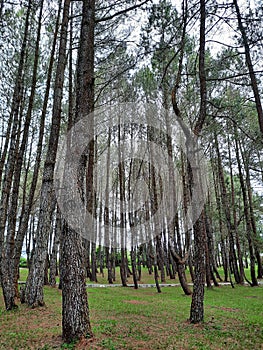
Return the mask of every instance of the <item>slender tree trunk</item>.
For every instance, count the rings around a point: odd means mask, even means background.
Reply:
[[[56,285],[57,267],[57,260],[58,250],[61,238],[61,232],[62,228],[61,215],[59,209],[57,207],[55,228],[53,245],[52,249],[52,253],[50,259],[50,267],[49,280],[49,284],[53,287],[57,286]]]
[[[143,246],[139,246],[137,249],[137,268],[138,272],[137,279],[139,281],[141,281],[142,271],[141,267],[142,265],[141,247]]]
[[[55,52],[57,40],[60,19],[61,7],[62,0],[60,0],[56,23],[49,64],[47,77],[45,93],[44,98],[40,120],[38,141],[36,153],[36,157],[33,172],[30,189],[23,214],[20,221],[15,244],[15,268],[18,269],[24,238],[26,234],[27,230],[36,190],[39,172],[42,159],[43,140],[44,136],[45,122],[50,91],[51,83]],[[17,283],[17,277],[15,277],[15,283]]]
[[[161,282],[164,283],[165,283],[165,279],[164,258],[164,254],[162,246],[161,238],[159,234],[156,238],[156,242],[157,256],[157,261],[160,272],[161,278]]]
[[[103,230],[104,237],[106,265],[107,269],[108,276],[108,280],[109,284],[113,284],[112,265],[111,260],[110,247],[109,226],[110,219],[109,214],[109,184],[110,160],[110,156],[111,134],[111,129],[109,128],[108,138],[107,151],[106,173],[106,177],[105,196],[105,205],[103,215],[103,220],[105,224],[104,231]]]
[[[214,275],[215,270],[217,273],[218,274],[215,264],[214,249],[214,245],[213,238],[208,215],[206,213],[205,222],[206,220],[206,225],[207,243],[207,253],[209,257],[209,266],[210,276],[215,286],[219,286],[219,285]]]
[[[109,284],[113,284],[112,267],[111,260],[110,251],[109,247],[105,247],[106,259],[106,265],[108,273],[108,280]]]
[[[96,244],[97,243],[93,242],[91,244],[91,281],[96,282],[97,282],[97,267],[96,250]]]
[[[118,132],[118,162],[119,160],[118,169],[119,186],[120,200],[120,218],[121,226],[124,232],[127,228],[126,216],[125,209],[126,211],[125,204],[125,170],[125,166],[123,160],[123,152],[120,121],[119,119]],[[123,234],[121,236],[121,251],[120,274],[123,287],[127,287],[127,273],[125,255],[125,248],[124,248],[126,236],[125,238]],[[123,138],[125,138],[125,135],[123,135]]]
[[[26,301],[29,306],[35,307],[44,305],[44,297],[43,293],[44,275],[45,262],[48,246],[48,239],[50,231],[52,211],[52,204],[54,200],[53,179],[53,175],[55,164],[61,120],[61,107],[63,92],[64,75],[66,63],[67,27],[68,29],[69,11],[70,0],[65,0],[64,5],[59,50],[58,61],[55,82],[53,107],[52,116],[52,121],[47,153],[44,167],[43,176],[40,199],[40,212],[37,232],[35,252],[33,258],[32,263],[27,280],[25,294]]]
[[[255,268],[255,259],[253,242],[252,237],[252,232],[251,234],[252,229],[251,224],[249,212],[249,207],[246,188],[240,160],[239,147],[237,139],[237,132],[235,129],[235,147],[237,163],[238,167],[240,184],[242,192],[244,207],[244,212],[246,223],[246,233],[248,242],[250,258],[250,270],[251,274],[252,286],[257,286],[258,284],[256,277]]]
[[[36,42],[34,63],[33,70],[31,89],[29,100],[28,107],[26,115],[24,122],[23,135],[14,170],[12,192],[9,209],[7,230],[6,237],[6,253],[3,259],[2,266],[8,266],[9,271],[8,273],[9,277],[3,285],[3,291],[6,287],[9,291],[13,289],[12,295],[16,295],[16,288],[15,277],[17,273],[15,262],[15,257],[14,252],[17,217],[17,210],[18,204],[21,173],[29,135],[29,129],[32,117],[33,106],[36,87],[37,75],[39,56],[39,49],[41,26],[43,4],[43,0],[40,5],[40,10],[39,14],[38,27]],[[7,272],[7,269],[4,270]]]
[[[195,275],[190,315],[190,323],[199,323],[204,321],[204,299],[205,267],[205,250],[206,238],[204,209],[194,226],[194,247],[195,251],[194,255],[195,267]],[[200,114],[198,119],[194,128],[194,133],[198,136],[202,129],[206,116],[207,91],[206,86],[205,56],[206,28],[206,4],[205,0],[200,0],[200,12],[201,16],[200,21],[200,37],[199,60],[199,70],[200,92]]]
[[[34,131],[33,133],[30,145],[28,157],[28,160],[24,159],[24,169],[25,175],[22,187],[23,189],[22,199],[22,203],[20,212],[20,216],[19,225],[25,213],[26,200],[27,188],[28,179],[30,172],[31,162],[31,158],[33,145],[34,135]],[[19,267],[21,254],[19,254],[19,262],[17,263],[18,258],[16,254],[16,250],[14,249],[14,252],[12,257],[13,261],[13,281],[15,290],[15,294],[18,299],[19,297],[18,280],[20,276],[19,275]],[[16,248],[16,243],[18,238],[20,237],[16,236],[15,246],[14,248]]]
[[[178,273],[179,281],[183,290],[186,296],[187,295],[191,295],[192,293],[191,289],[190,289],[186,280],[185,269],[185,257],[183,260],[180,256],[175,250],[172,246],[172,240],[170,240],[170,243],[169,247],[171,255],[176,264],[176,268]],[[170,235],[169,233],[170,237],[172,237],[171,233]],[[177,227],[177,231],[179,228],[180,227]]]
[[[225,214],[227,229],[228,229],[229,245],[230,246],[229,253],[229,261],[233,269],[234,274],[236,283],[240,283],[240,277],[238,269],[236,254],[234,244],[234,237],[233,235],[235,231],[235,227],[231,219],[231,211],[230,204],[228,200],[226,187],[225,183],[222,163],[220,154],[219,149],[217,137],[216,133],[214,133],[214,137],[217,156],[218,164],[218,173],[221,191],[221,195],[224,213]]]
[[[99,268],[100,273],[102,276],[103,278],[104,276],[104,260],[105,256],[104,254],[104,250],[100,245],[99,247],[99,251],[98,249],[99,255],[99,264],[100,270]]]
[[[263,278],[263,270],[261,257],[257,242],[257,231],[254,213],[253,201],[250,177],[250,173],[249,169],[248,160],[244,159],[244,152],[242,152],[242,156],[245,168],[246,176],[246,185],[248,194],[249,210],[251,225],[253,236],[253,240],[255,252],[255,255],[257,262],[258,269],[257,278]]]
[[[125,249],[123,248],[121,248],[121,256],[120,269],[120,273],[122,284],[123,287],[127,287],[127,273],[126,262]]]
[[[32,1],[29,0],[25,23],[24,36],[20,54],[20,58],[14,91],[11,112],[10,120],[13,120],[10,143],[7,162],[7,165],[3,181],[2,189],[2,193],[0,205],[0,278],[2,285],[6,309],[11,310],[16,307],[15,300],[15,293],[13,277],[14,277],[13,270],[14,270],[13,261],[11,265],[7,257],[12,254],[13,246],[13,238],[7,235],[7,241],[4,242],[6,222],[7,218],[8,206],[11,188],[12,180],[16,162],[16,158],[19,138],[19,126],[21,122],[22,115],[19,121],[19,109],[21,105],[23,80],[23,73],[29,29],[29,20],[32,8]]]
[[[224,273],[224,282],[228,282],[228,268],[225,243],[225,238],[223,232],[223,227],[222,212],[220,198],[219,183],[219,176],[220,175],[216,174],[216,169],[215,171],[216,166],[212,160],[212,157],[211,159],[213,171],[213,177],[215,192],[216,200],[216,204],[219,217],[219,224],[220,240],[219,245],[220,249],[218,249],[219,263],[220,266],[220,251],[221,253],[222,262]],[[218,166],[217,168],[217,174],[218,172]],[[218,164],[218,159],[217,162]]]
[[[113,248],[112,246],[110,254],[111,264],[111,271],[113,282],[117,281],[116,280],[116,259],[117,253],[116,248]]]
[[[133,246],[131,252],[131,257],[132,273],[134,285],[134,288],[137,289],[138,289],[138,281],[136,267],[136,250]]]
[[[189,270],[191,278],[192,283],[193,282],[195,278],[193,263],[193,256],[192,249],[190,249],[189,253],[188,262]]]
[[[5,138],[4,136],[5,141],[1,155],[0,164],[0,190],[2,186],[2,176],[5,163],[7,155],[9,143],[10,141],[12,127],[13,121],[13,114],[11,113],[9,117],[8,123],[6,131],[4,130],[4,126],[2,130],[3,134],[5,133]]]
[[[232,240],[232,245],[233,247],[236,242],[237,251],[239,266],[239,283],[242,284],[244,283],[244,269],[241,251],[240,248],[238,230],[237,217],[235,201],[235,191],[233,175],[232,163],[232,159],[230,145],[229,137],[228,135],[228,139],[229,159],[230,170],[231,188],[231,203],[233,215],[233,228],[235,233],[235,237],[234,236]],[[236,281],[238,284],[236,276],[236,274],[235,277]],[[236,259],[235,253],[234,255],[234,259]],[[236,268],[237,262],[234,267]],[[234,238],[235,238],[235,243],[234,242]],[[234,251],[234,248],[231,249]]]
[[[156,288],[158,293],[161,293],[161,289],[159,283],[159,277],[157,263],[157,259],[155,251],[154,253],[154,248],[152,244],[150,243],[152,242],[148,243],[151,245],[151,257],[153,259],[154,273],[154,277]]]
[[[146,253],[146,264],[148,271],[149,275],[152,275],[153,271],[153,260],[151,256],[151,244],[149,244],[151,243],[147,244]]]
[[[263,137],[263,111],[261,102],[260,93],[256,77],[254,70],[249,47],[248,40],[245,28],[242,22],[242,18],[238,4],[237,0],[233,0],[233,4],[234,4],[237,16],[238,22],[238,26],[242,36],[243,44],[245,49],[246,63],[248,67],[253,91],[255,100],[258,117],[259,127],[262,135]]]

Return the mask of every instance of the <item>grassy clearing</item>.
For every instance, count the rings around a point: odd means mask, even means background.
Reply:
[[[252,288],[238,286],[234,289],[228,286],[206,290],[205,301],[205,322],[201,325],[192,325],[187,322],[191,301],[190,297],[184,296],[180,287],[163,288],[162,293],[158,294],[155,289],[109,288],[92,288],[88,289],[91,322],[95,337],[93,341],[88,343],[82,342],[78,344],[63,344],[61,338],[61,294],[59,290],[48,287],[45,288],[45,298],[47,306],[39,309],[29,309],[21,304],[17,310],[10,312],[5,312],[2,295],[0,299],[0,349],[89,349],[106,349],[115,350],[127,349],[164,350],[184,349],[263,349],[263,287]]]
[[[155,284],[154,277],[154,275],[149,275],[147,268],[142,268],[142,278],[140,282],[138,283],[143,284]],[[108,270],[104,269],[104,277],[100,274],[96,275],[98,280],[97,284],[108,284],[107,275],[107,271]],[[27,268],[20,268],[20,277],[19,279],[21,282],[26,281],[28,270]],[[121,280],[119,268],[117,266],[116,271],[116,279],[115,284],[121,284]],[[176,279],[172,280],[167,277],[166,282],[169,283],[179,283],[177,276]],[[189,282],[191,281],[190,274],[188,270],[186,270],[186,275]],[[131,275],[128,279],[128,283],[133,283],[133,279]],[[95,282],[90,282],[89,278],[88,280],[87,278],[87,283],[93,283]],[[57,277],[57,282],[58,284],[59,280]]]

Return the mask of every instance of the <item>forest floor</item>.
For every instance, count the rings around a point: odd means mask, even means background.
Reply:
[[[94,333],[94,339],[81,341],[77,344],[64,344],[61,337],[61,291],[56,288],[45,287],[45,296],[46,306],[38,309],[30,309],[20,304],[17,310],[9,312],[5,311],[1,289],[0,292],[0,349],[12,350],[35,349],[43,350],[54,349],[107,349],[114,350],[131,349],[154,350],[163,349],[167,350],[210,349],[252,349],[263,350],[263,287],[235,286],[234,290],[229,286],[221,286],[206,290],[205,297],[205,320],[203,324],[193,325],[188,322],[191,301],[191,297],[184,295],[180,287],[167,287],[162,289],[162,293],[158,294],[155,289],[138,289],[118,287],[114,288],[88,288],[91,325]],[[150,283],[151,277],[144,275],[144,283]],[[21,271],[22,281],[25,276],[25,271]]]

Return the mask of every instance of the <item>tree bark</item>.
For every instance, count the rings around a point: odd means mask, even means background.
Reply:
[[[205,272],[205,246],[206,238],[204,208],[197,222],[194,225],[194,244],[195,254],[194,252],[195,260],[195,275],[190,315],[190,323],[199,323],[204,321],[204,294]],[[205,57],[206,27],[206,0],[200,0],[200,12],[201,16],[200,21],[200,37],[199,60],[199,70],[200,92],[200,114],[194,128],[194,132],[197,137],[200,134],[206,117],[207,91],[206,86]],[[198,165],[198,160],[196,160],[196,161]]]
[[[239,283],[242,284],[244,283],[244,269],[241,250],[240,248],[239,239],[238,229],[237,218],[236,208],[235,201],[235,191],[233,175],[232,162],[232,158],[231,153],[229,136],[228,135],[228,139],[229,159],[230,172],[231,186],[231,203],[233,215],[233,228],[235,235],[233,238],[232,246],[234,247],[234,238],[235,238],[235,243],[236,243],[238,259],[239,267]],[[237,283],[237,279],[235,275],[235,277]],[[232,251],[234,251],[234,248],[233,249],[232,247]],[[236,259],[235,254],[234,257]]]
[[[245,28],[242,22],[242,18],[239,7],[237,1],[238,0],[233,0],[233,4],[234,4],[237,16],[239,30],[240,30],[242,36],[243,44],[245,49],[246,63],[248,67],[249,71],[250,78],[255,100],[258,117],[258,119],[260,131],[263,137],[263,112],[258,85],[251,58],[250,50],[247,37]]]
[[[229,252],[229,256],[228,258],[234,273],[236,283],[240,283],[240,277],[238,269],[237,260],[234,244],[234,237],[235,227],[231,219],[231,209],[230,204],[228,200],[226,187],[225,182],[223,169],[222,162],[219,150],[218,142],[216,133],[214,133],[215,146],[217,155],[218,167],[218,174],[221,192],[221,196],[220,196],[222,203],[226,221],[226,224],[228,232],[229,244],[230,248]]]
[[[64,5],[58,59],[55,81],[54,96],[52,115],[52,121],[47,153],[44,167],[40,199],[40,212],[37,231],[35,251],[26,284],[25,297],[28,306],[35,307],[44,305],[44,297],[43,292],[45,263],[48,247],[48,240],[50,231],[52,211],[52,204],[54,200],[53,178],[58,142],[61,118],[61,106],[63,95],[64,74],[66,65],[66,56],[67,34],[69,15],[69,10],[70,0],[65,0]]]
[[[251,281],[252,286],[257,286],[258,284],[256,277],[255,268],[255,256],[253,243],[252,234],[252,229],[250,217],[249,212],[249,206],[247,192],[244,178],[242,170],[239,151],[239,147],[237,137],[237,131],[235,128],[235,149],[239,175],[240,184],[242,192],[244,207],[244,212],[246,223],[246,232],[248,243],[249,248],[250,264]]]
[[[12,120],[12,128],[6,169],[3,181],[0,208],[0,278],[3,289],[5,304],[7,310],[11,310],[16,307],[15,300],[15,293],[13,281],[14,276],[13,271],[14,266],[7,260],[13,248],[13,242],[12,237],[7,237],[7,241],[5,243],[5,231],[7,216],[9,199],[12,186],[12,180],[15,167],[18,147],[19,135],[19,125],[21,125],[21,115],[19,121],[19,110],[22,98],[23,76],[24,76],[23,71],[25,63],[26,50],[29,30],[29,21],[32,8],[32,1],[28,0],[28,4],[22,45],[20,53],[20,58],[14,90],[13,101],[12,101],[10,121]]]
[[[246,184],[248,196],[249,210],[250,219],[253,236],[253,240],[255,252],[255,256],[257,261],[258,270],[257,277],[259,279],[263,278],[263,270],[261,257],[260,255],[260,251],[257,242],[258,237],[257,234],[257,230],[254,213],[253,198],[251,184],[250,177],[250,173],[248,159],[247,160],[244,154],[244,151],[241,150],[246,176]]]
[[[31,88],[26,116],[24,122],[23,134],[14,169],[13,180],[12,193],[10,201],[6,239],[6,251],[3,259],[2,266],[8,266],[8,272],[9,277],[3,285],[3,290],[6,288],[13,291],[12,294],[16,296],[16,276],[17,274],[15,256],[14,251],[15,245],[15,241],[17,217],[20,181],[23,163],[27,145],[29,136],[29,129],[31,121],[37,80],[37,75],[39,56],[39,48],[41,28],[42,26],[41,22],[42,18],[43,0],[40,5],[37,34],[32,79]],[[6,267],[4,273],[7,273]]]
[[[78,233],[71,229],[64,223],[62,238],[61,272],[62,290],[62,335],[64,340],[68,343],[79,339],[82,337],[88,338],[92,337],[92,333],[89,318],[89,312],[86,288],[85,276],[83,263],[84,259],[81,238]]]
[[[62,308],[62,333],[63,339],[67,342],[78,340],[82,337],[88,338],[92,337],[92,333],[89,316],[89,311],[86,288],[84,266],[84,256],[82,238],[79,233],[69,227],[65,223],[62,235],[62,276],[61,278],[63,303]],[[80,38],[80,44],[78,52],[77,69],[75,122],[76,122],[89,115],[89,123],[90,139],[94,140],[94,125],[92,113],[94,109],[94,40],[95,18],[95,0],[83,0],[81,29]],[[93,208],[93,173],[94,151],[94,142],[91,142],[91,146],[88,147],[88,167],[86,175],[86,196],[87,210],[92,214]],[[81,163],[82,169],[80,170],[84,172],[85,164]],[[83,193],[83,199],[85,198]]]
[[[56,217],[56,221],[55,228],[53,245],[52,249],[52,253],[50,259],[50,263],[49,282],[50,286],[54,287],[56,286],[56,282],[57,270],[58,270],[57,265],[57,260],[58,250],[61,239],[61,234],[62,226],[61,228],[62,223],[61,216],[59,209],[60,208],[57,208]]]
[[[61,10],[62,0],[60,0],[59,5],[53,40],[47,77],[45,93],[44,98],[40,120],[38,140],[37,146],[36,155],[31,184],[28,196],[26,202],[23,215],[20,220],[15,244],[15,270],[18,270],[19,264],[23,243],[26,233],[28,229],[28,224],[30,220],[30,215],[33,205],[38,179],[41,162],[42,151],[43,147],[43,142],[45,126],[45,122],[50,91],[51,85],[52,74],[54,62],[57,39],[60,21],[60,16]],[[15,276],[15,283],[17,283],[17,276]],[[30,244],[30,238],[29,241]],[[28,260],[29,263],[29,257]]]

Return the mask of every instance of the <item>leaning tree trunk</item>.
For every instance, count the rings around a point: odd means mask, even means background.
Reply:
[[[29,0],[25,23],[24,35],[20,54],[20,58],[14,90],[10,120],[12,120],[12,128],[8,156],[6,164],[7,164],[2,187],[2,192],[0,206],[0,278],[3,289],[5,304],[7,310],[10,310],[16,307],[15,302],[15,292],[13,286],[13,276],[11,267],[8,260],[8,255],[11,254],[12,241],[11,237],[7,237],[7,241],[5,241],[5,231],[7,218],[9,198],[12,186],[12,182],[18,148],[19,136],[19,125],[21,125],[21,120],[22,116],[21,114],[19,120],[19,111],[22,99],[23,75],[23,71],[25,63],[26,48],[28,39],[30,16],[32,8],[32,1]]]
[[[44,306],[44,297],[43,292],[46,257],[48,252],[48,240],[50,231],[52,211],[52,204],[54,200],[53,177],[60,129],[61,115],[61,107],[63,95],[63,87],[66,62],[67,31],[68,25],[70,0],[65,0],[64,5],[58,59],[55,81],[51,128],[46,158],[44,166],[40,200],[40,212],[36,237],[36,243],[35,250],[26,284],[25,297],[27,304],[32,307],[40,306]]]
[[[16,295],[16,288],[15,277],[17,273],[15,261],[15,255],[14,253],[18,206],[20,182],[23,163],[29,136],[29,130],[32,118],[37,79],[37,74],[39,58],[39,47],[41,30],[42,24],[41,25],[43,5],[43,0],[40,5],[36,42],[34,62],[33,68],[31,90],[29,98],[28,107],[24,122],[23,133],[22,139],[16,160],[16,164],[14,170],[12,192],[8,216],[8,222],[6,236],[6,249],[3,258],[2,266],[5,266],[4,274],[8,272],[8,276],[3,284],[3,290],[5,289],[10,290],[12,295]]]
[[[57,39],[60,20],[60,16],[61,10],[62,0],[60,0],[55,29],[50,58],[47,77],[46,86],[44,98],[40,120],[38,140],[35,161],[31,183],[23,214],[20,220],[18,230],[16,237],[15,248],[15,275],[14,279],[16,285],[18,278],[16,271],[18,271],[20,258],[24,239],[28,229],[28,225],[31,211],[33,206],[38,179],[41,163],[41,159],[43,147],[43,142],[45,127],[45,122],[48,104],[51,85],[52,74],[54,62]]]

